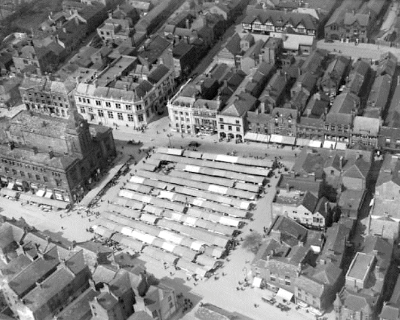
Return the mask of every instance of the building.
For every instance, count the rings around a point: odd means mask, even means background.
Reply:
[[[19,87],[21,84],[22,80],[20,77],[14,76],[16,77],[10,77],[6,76],[0,78],[0,108],[7,108],[12,107],[20,103],[21,99],[21,96],[19,91]]]
[[[56,246],[49,250],[39,253],[39,257],[14,276],[2,284],[2,291],[11,310],[22,319],[43,320],[47,320],[54,319],[54,316],[89,287],[90,272],[84,260],[82,251],[76,253],[63,261]]]
[[[325,140],[336,142],[340,141],[346,144],[350,142],[351,133],[354,117],[357,113],[360,107],[360,98],[352,93],[347,92],[343,92],[334,99],[333,103],[331,108],[326,116],[325,125]]]
[[[318,25],[318,20],[314,17],[308,14],[289,12],[275,10],[251,9],[246,11],[246,16],[242,22],[243,30],[253,33],[262,33],[268,35],[272,33],[279,33],[309,35],[315,37],[317,33]]]
[[[400,87],[397,86],[393,94],[390,105],[383,123],[381,126],[378,143],[379,150],[386,151],[393,153],[399,152],[400,148],[400,123],[399,119],[400,111]]]
[[[111,129],[101,126],[88,124],[75,110],[68,119],[57,118],[46,115],[36,114],[31,111],[21,111],[11,119],[2,121],[0,135],[7,144],[2,144],[0,148],[1,164],[0,176],[2,185],[7,184],[9,188],[26,192],[30,192],[39,196],[72,202],[79,201],[90,187],[105,171],[109,163],[116,154],[114,142]]]
[[[102,40],[106,43],[119,44],[131,41],[132,34],[133,30],[128,20],[126,19],[114,19],[111,14],[110,17],[104,21],[102,25],[97,28],[97,33]]]
[[[297,125],[297,141],[303,139],[305,145],[310,145],[311,141],[313,141],[318,144],[321,145],[324,139],[325,125],[325,118],[329,108],[330,98],[320,91],[311,96],[303,112],[299,118]]]
[[[215,134],[218,132],[217,117],[221,109],[221,101],[213,100],[198,99],[194,102],[193,107],[193,115],[195,130],[195,132],[198,132],[202,134]]]
[[[224,320],[226,319],[247,320],[251,320],[251,319],[244,315],[240,314],[236,312],[231,312],[220,308],[216,306],[209,303],[205,303],[200,306],[196,311],[195,315],[196,319],[202,320],[206,320],[210,319],[210,317],[216,318]]]
[[[272,219],[278,215],[283,215],[288,217],[309,228],[322,229],[328,226],[331,222],[332,214],[329,202],[325,197],[319,199],[310,192],[303,192],[296,190],[290,190],[281,189],[275,196],[272,205]]]
[[[325,93],[331,97],[335,97],[341,85],[343,85],[349,69],[351,61],[348,57],[340,56],[335,59],[331,61],[326,69],[324,74],[321,79],[320,85],[324,93]]]
[[[333,13],[330,17],[325,25],[324,31],[325,35],[325,39],[335,40],[339,40],[344,39],[344,33],[343,29],[344,21],[346,13],[351,12],[357,12],[364,2],[360,0],[344,0],[341,4]]]
[[[388,104],[392,79],[390,75],[386,74],[376,77],[372,85],[371,89],[366,105],[365,109],[363,111],[363,116],[369,118],[373,118],[378,119],[381,121],[383,114],[386,110]]]
[[[385,154],[383,162],[378,177],[375,190],[374,201],[371,211],[369,225],[369,233],[373,235],[379,235],[384,238],[389,239],[397,239],[399,235],[399,227],[400,217],[397,208],[400,204],[398,200],[397,194],[400,193],[400,181],[398,176],[400,168],[400,163],[397,156],[388,154]]]
[[[227,105],[218,115],[218,121],[217,119],[218,129],[218,134],[220,138],[230,140],[243,141],[244,137],[245,131],[247,131],[246,119],[248,111],[253,111],[256,107],[257,99],[251,95],[245,92],[242,92],[237,95],[233,96],[233,99],[228,100]]]
[[[371,167],[371,163],[370,159],[364,158],[361,154],[354,157],[349,157],[345,160],[344,165],[342,171],[342,183],[343,187],[347,190],[365,190],[367,187],[370,169]]]
[[[354,118],[353,127],[351,133],[350,141],[350,145],[372,150],[376,149],[378,146],[378,142],[380,126],[381,122],[378,118],[371,118],[363,116],[357,116]]]
[[[329,261],[327,264],[318,264],[314,267],[308,265],[295,280],[295,302],[299,305],[307,306],[312,310],[324,311],[330,308],[335,298],[337,293],[343,285],[342,270]]]
[[[75,101],[78,111],[88,122],[100,124],[111,127],[120,125],[137,128],[141,128],[151,122],[155,115],[163,113],[168,97],[172,94],[174,87],[174,74],[172,70],[163,65],[159,65],[150,71],[146,79],[139,79],[131,74],[137,64],[136,58],[128,56],[122,56],[105,70],[90,83],[81,83],[76,87],[75,96]]]
[[[399,318],[400,310],[400,277],[398,277],[393,292],[389,301],[384,303],[382,310],[379,316],[379,320],[396,320]]]
[[[97,320],[114,320],[134,319],[140,320],[147,319],[146,315],[153,319],[168,320],[174,315],[178,308],[177,301],[174,290],[161,282],[157,284],[154,277],[141,267],[137,266],[129,270],[113,268],[107,271],[108,277],[99,277],[96,284],[102,286],[99,295],[89,302],[92,315]]]
[[[353,316],[360,320],[370,319],[376,317],[379,313],[379,307],[382,302],[383,295],[387,287],[387,282],[388,270],[391,263],[393,248],[393,243],[378,237],[368,235],[365,239],[362,252],[357,252],[350,265],[345,277],[345,285],[337,296],[334,305],[335,314],[337,319],[347,319]]]
[[[48,115],[53,115],[67,119],[68,119],[72,111],[71,111],[75,106],[74,96],[73,92],[77,82],[67,81],[51,80],[50,77],[38,76],[25,76],[19,88],[23,103],[25,104],[27,110]]]
[[[367,94],[365,92],[370,85],[371,71],[370,63],[363,60],[357,60],[354,64],[349,74],[347,81],[346,87],[344,90],[352,93],[362,98]]]
[[[310,265],[315,264],[316,253],[320,251],[322,245],[320,232],[308,230],[293,220],[283,216],[277,216],[273,221],[270,228],[267,233],[267,240],[262,244],[255,257],[251,265],[253,277],[260,278],[265,284],[267,288],[277,293],[278,296],[289,301],[292,300],[295,292],[296,282],[301,273]]]

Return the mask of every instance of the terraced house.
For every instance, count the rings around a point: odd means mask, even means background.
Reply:
[[[243,29],[249,32],[266,34],[277,33],[293,33],[305,35],[316,36],[318,26],[318,22],[316,18],[308,14],[289,12],[275,10],[253,9],[247,10],[247,16],[242,22]]]

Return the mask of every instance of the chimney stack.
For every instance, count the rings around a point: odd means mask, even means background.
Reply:
[[[49,153],[49,157],[50,159],[54,158],[54,154],[53,150],[50,150]]]

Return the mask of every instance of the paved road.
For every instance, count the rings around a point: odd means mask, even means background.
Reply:
[[[361,43],[357,45],[353,43],[341,43],[340,41],[336,41],[333,43],[327,43],[323,40],[317,41],[317,48],[328,50],[332,53],[340,54],[353,57],[354,58],[359,58],[376,60],[379,59],[380,55],[386,52],[392,52],[400,61],[400,48],[396,48],[392,47],[378,45],[366,43]]]

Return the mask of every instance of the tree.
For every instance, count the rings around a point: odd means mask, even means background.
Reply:
[[[263,238],[261,234],[257,232],[253,232],[245,236],[244,240],[242,244],[242,248],[246,249],[248,251],[255,253],[257,253],[258,250],[261,245]]]

